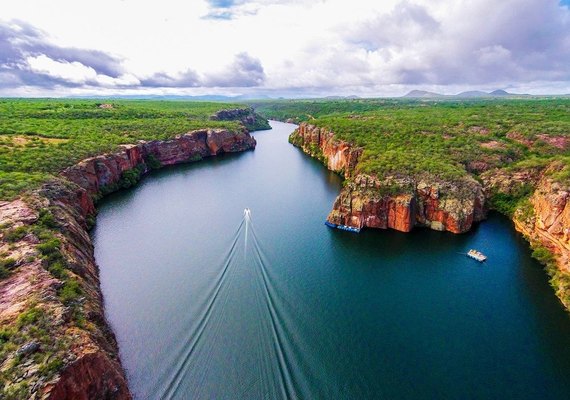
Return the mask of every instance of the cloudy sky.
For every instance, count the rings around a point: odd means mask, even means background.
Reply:
[[[69,0],[0,0],[0,96],[41,96],[137,94],[246,94],[295,97],[333,95],[388,96],[401,95],[412,89],[431,90],[450,94],[472,89],[491,90],[499,88],[521,93],[544,94],[570,93],[570,0],[172,0],[103,0],[91,1]]]

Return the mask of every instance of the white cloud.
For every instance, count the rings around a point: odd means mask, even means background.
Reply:
[[[140,80],[131,74],[124,74],[117,77],[111,77],[107,75],[97,73],[95,69],[76,61],[72,62],[54,60],[45,55],[39,55],[41,56],[29,57],[26,60],[29,68],[32,72],[44,75],[73,84],[82,84],[108,87],[121,86],[132,86],[140,84]]]
[[[36,57],[28,57],[26,61],[33,72],[48,75],[52,77],[79,84],[91,81],[97,78],[97,74],[95,70],[78,62],[62,62],[56,61],[44,55],[41,55]]]
[[[201,87],[242,87],[242,92],[253,86],[266,91],[336,93],[351,92],[382,96],[407,87],[474,88],[515,86],[539,91],[567,88],[570,77],[570,9],[560,6],[558,0],[362,0],[323,0],[319,1],[279,0],[164,0],[159,3],[146,0],[100,0],[86,14],[84,4],[75,0],[4,0],[2,18],[25,21],[49,34],[50,52],[34,47],[34,52],[27,55],[32,71],[70,83],[69,87],[83,84],[110,87],[137,86],[178,88],[199,91]],[[0,74],[0,86],[16,87],[15,74]],[[29,85],[33,84],[33,78],[19,74],[17,79]],[[104,52],[107,56],[104,63],[96,63]],[[59,57],[55,49],[65,49],[65,54]],[[93,49],[89,51],[72,53],[72,49]],[[2,84],[12,78],[11,85]],[[246,54],[241,60],[235,55]]]

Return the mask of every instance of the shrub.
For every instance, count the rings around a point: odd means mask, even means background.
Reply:
[[[14,331],[11,329],[5,328],[1,328],[0,331],[0,346],[8,342],[14,334]]]
[[[60,359],[54,359],[40,366],[39,371],[39,373],[43,376],[51,376],[56,373],[62,368],[64,364],[62,360]]]
[[[82,292],[79,283],[76,279],[72,278],[66,281],[62,287],[59,292],[59,296],[61,300],[64,304],[68,305],[75,301],[80,296]]]
[[[53,254],[59,252],[61,244],[61,243],[60,239],[54,238],[38,245],[37,244],[37,248],[43,255],[48,256]]]
[[[0,259],[0,266],[5,268],[7,269],[11,269],[16,265],[17,261],[16,259],[12,258],[7,258],[3,259]]]
[[[62,280],[67,278],[68,274],[66,270],[67,266],[64,260],[62,259],[61,259],[48,264],[48,271],[55,277]]]
[[[40,210],[39,219],[39,223],[43,226],[47,228],[55,228],[57,227],[57,223],[52,213],[47,209],[42,209]]]
[[[17,319],[17,326],[19,329],[27,325],[35,323],[44,315],[44,311],[36,307],[32,307],[19,315]]]
[[[536,246],[533,251],[532,253],[532,257],[536,259],[540,262],[545,265],[549,265],[555,263],[555,258],[551,251],[546,248],[542,246]]]
[[[162,167],[162,165],[160,161],[152,154],[150,154],[146,157],[145,162],[151,170],[152,169],[158,169]]]
[[[121,178],[118,185],[122,188],[129,188],[135,185],[140,179],[145,167],[143,164],[139,164],[134,168],[130,170],[122,171]]]
[[[5,234],[4,239],[9,242],[15,242],[21,240],[28,232],[28,227],[26,226],[21,226],[10,230]]]

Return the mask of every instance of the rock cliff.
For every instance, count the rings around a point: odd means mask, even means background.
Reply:
[[[302,148],[304,152],[318,159],[326,165],[329,170],[339,173],[348,179],[355,170],[359,159],[362,153],[362,149],[354,146],[346,142],[338,140],[334,137],[334,133],[324,128],[320,128],[303,122],[290,136],[289,141],[296,146]]]
[[[327,219],[331,222],[361,228],[365,227],[398,230],[406,233],[417,226],[456,233],[467,232],[473,223],[484,219],[486,209],[493,208],[512,216],[516,229],[523,233],[535,250],[533,255],[545,264],[557,295],[568,310],[570,310],[570,188],[557,181],[553,177],[566,166],[557,161],[546,167],[529,167],[521,170],[499,169],[488,170],[480,175],[481,183],[468,175],[458,181],[445,181],[433,176],[409,176],[403,171],[402,175],[380,178],[359,172],[358,161],[363,153],[362,149],[335,138],[334,132],[306,123],[302,123],[289,139],[291,143],[322,162],[331,170],[342,174],[346,179]],[[504,207],[515,206],[512,210],[493,203],[497,197],[503,199]]]
[[[256,144],[255,139],[246,132],[233,132],[221,129],[214,130],[210,129],[193,131],[170,140],[144,142],[134,145],[123,145],[119,151],[109,155],[103,155],[86,159],[62,172],[62,176],[76,184],[82,189],[77,194],[79,203],[84,209],[85,215],[92,214],[95,210],[93,201],[102,195],[115,190],[130,183],[125,181],[125,171],[136,171],[135,180],[143,174],[149,171],[154,166],[165,166],[193,161],[223,153],[236,152],[254,148]]]
[[[476,180],[466,177],[459,182],[446,182],[435,177],[417,176],[409,176],[387,177],[382,179],[358,172],[357,164],[363,150],[335,138],[334,133],[322,128],[304,123],[290,136],[290,142],[301,148],[310,155],[319,159],[331,170],[343,174],[347,180],[328,217],[329,222],[361,228],[365,227],[386,229],[390,228],[408,233],[415,226],[422,226],[437,230],[459,233],[468,231],[474,222],[480,221],[485,217],[483,188]]]
[[[531,183],[534,189],[528,201],[520,202],[513,214],[514,227],[525,236],[535,250],[534,255],[545,264],[547,271],[551,277],[551,283],[560,299],[566,308],[570,311],[570,187],[559,182],[552,176],[564,167],[561,163],[554,162],[542,171],[536,169],[509,173],[502,171],[492,171],[482,175],[485,191],[506,194],[511,194],[519,188]],[[540,251],[547,248],[548,252]]]
[[[86,229],[96,210],[94,204],[101,195],[133,184],[147,171],[161,166],[187,162],[222,153],[254,149],[256,142],[246,131],[234,132],[219,129],[193,131],[169,140],[145,142],[123,146],[116,152],[87,159],[63,171],[60,178],[46,184],[40,189],[12,202],[0,202],[0,254],[3,268],[11,273],[0,281],[0,387],[4,387],[0,397],[23,399],[127,399],[131,398],[120,362],[115,338],[104,317],[102,298],[92,244]]]
[[[252,108],[238,108],[234,109],[227,109],[221,110],[217,112],[210,117],[211,120],[222,121],[230,121],[239,120],[247,129],[251,131],[256,130],[262,130],[271,129],[271,128],[267,120],[256,114]]]

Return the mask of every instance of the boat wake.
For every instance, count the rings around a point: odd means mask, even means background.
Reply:
[[[206,292],[203,303],[188,323],[187,330],[179,340],[180,345],[169,358],[170,364],[158,378],[155,397],[165,399],[231,398],[235,399],[266,398],[276,399],[317,398],[323,393],[312,393],[318,380],[306,359],[310,353],[297,330],[295,319],[297,314],[276,283],[276,279],[256,233],[249,209],[245,209],[243,218],[236,231],[219,272]],[[243,247],[237,245],[242,240]]]

